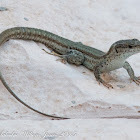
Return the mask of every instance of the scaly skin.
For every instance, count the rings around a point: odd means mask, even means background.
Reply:
[[[60,57],[61,57],[69,63],[71,63],[77,65],[82,65],[93,71],[96,79],[98,82],[109,88],[113,88],[110,84],[106,83],[101,77],[101,73],[105,73],[122,67],[126,69],[130,77],[136,84],[140,84],[140,78],[135,76],[133,70],[130,65],[126,60],[126,59],[132,55],[140,52],[140,41],[136,39],[125,40],[121,40],[114,43],[111,47],[107,53],[105,53],[101,51],[91,47],[82,44],[82,43],[78,42],[74,42],[56,35],[52,33],[42,30],[33,28],[21,27],[17,27],[6,30],[0,34],[0,45],[1,45],[5,42],[10,39],[14,39],[33,40],[44,44],[48,47],[51,48],[54,52],[58,53]],[[27,107],[31,109],[36,112],[49,117],[67,119],[64,117],[60,117],[53,115],[49,115],[41,112],[35,109],[34,109],[25,103],[20,99],[16,96],[16,95],[10,88],[2,76],[1,72],[0,74],[0,78],[2,82],[10,93],[19,101]]]

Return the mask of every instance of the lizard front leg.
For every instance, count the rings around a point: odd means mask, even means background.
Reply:
[[[131,79],[138,85],[140,84],[140,77],[136,77],[132,68],[128,62],[126,61],[124,64],[123,68],[126,69]]]
[[[96,67],[95,65],[94,72],[93,70],[96,80],[100,83],[98,84],[102,83],[105,87],[109,88],[113,88],[113,86],[105,82],[101,77],[101,69],[102,65],[97,65]]]

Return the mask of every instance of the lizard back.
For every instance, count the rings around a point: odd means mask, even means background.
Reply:
[[[84,45],[81,43],[71,41],[67,39],[54,34],[50,32],[35,28],[23,27],[13,27],[15,28],[11,28],[4,31],[0,34],[0,45],[7,41],[7,40],[11,39],[15,39],[32,40],[45,44],[46,46],[52,49],[56,52],[60,54],[64,54],[66,53],[68,49],[73,49],[81,52],[86,55],[90,56],[94,58],[104,55],[105,53],[97,49],[93,48],[89,46]]]

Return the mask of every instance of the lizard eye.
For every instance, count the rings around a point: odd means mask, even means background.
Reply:
[[[134,41],[138,41],[138,39],[131,39]]]
[[[129,48],[132,48],[131,44],[130,46],[129,44]]]

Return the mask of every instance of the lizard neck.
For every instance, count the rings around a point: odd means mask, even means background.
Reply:
[[[114,49],[112,50],[110,50],[107,52],[108,53],[103,56],[106,58],[115,59],[119,61],[120,59],[120,61],[124,61],[128,58],[134,54],[135,54],[137,53],[129,52],[118,52]]]

